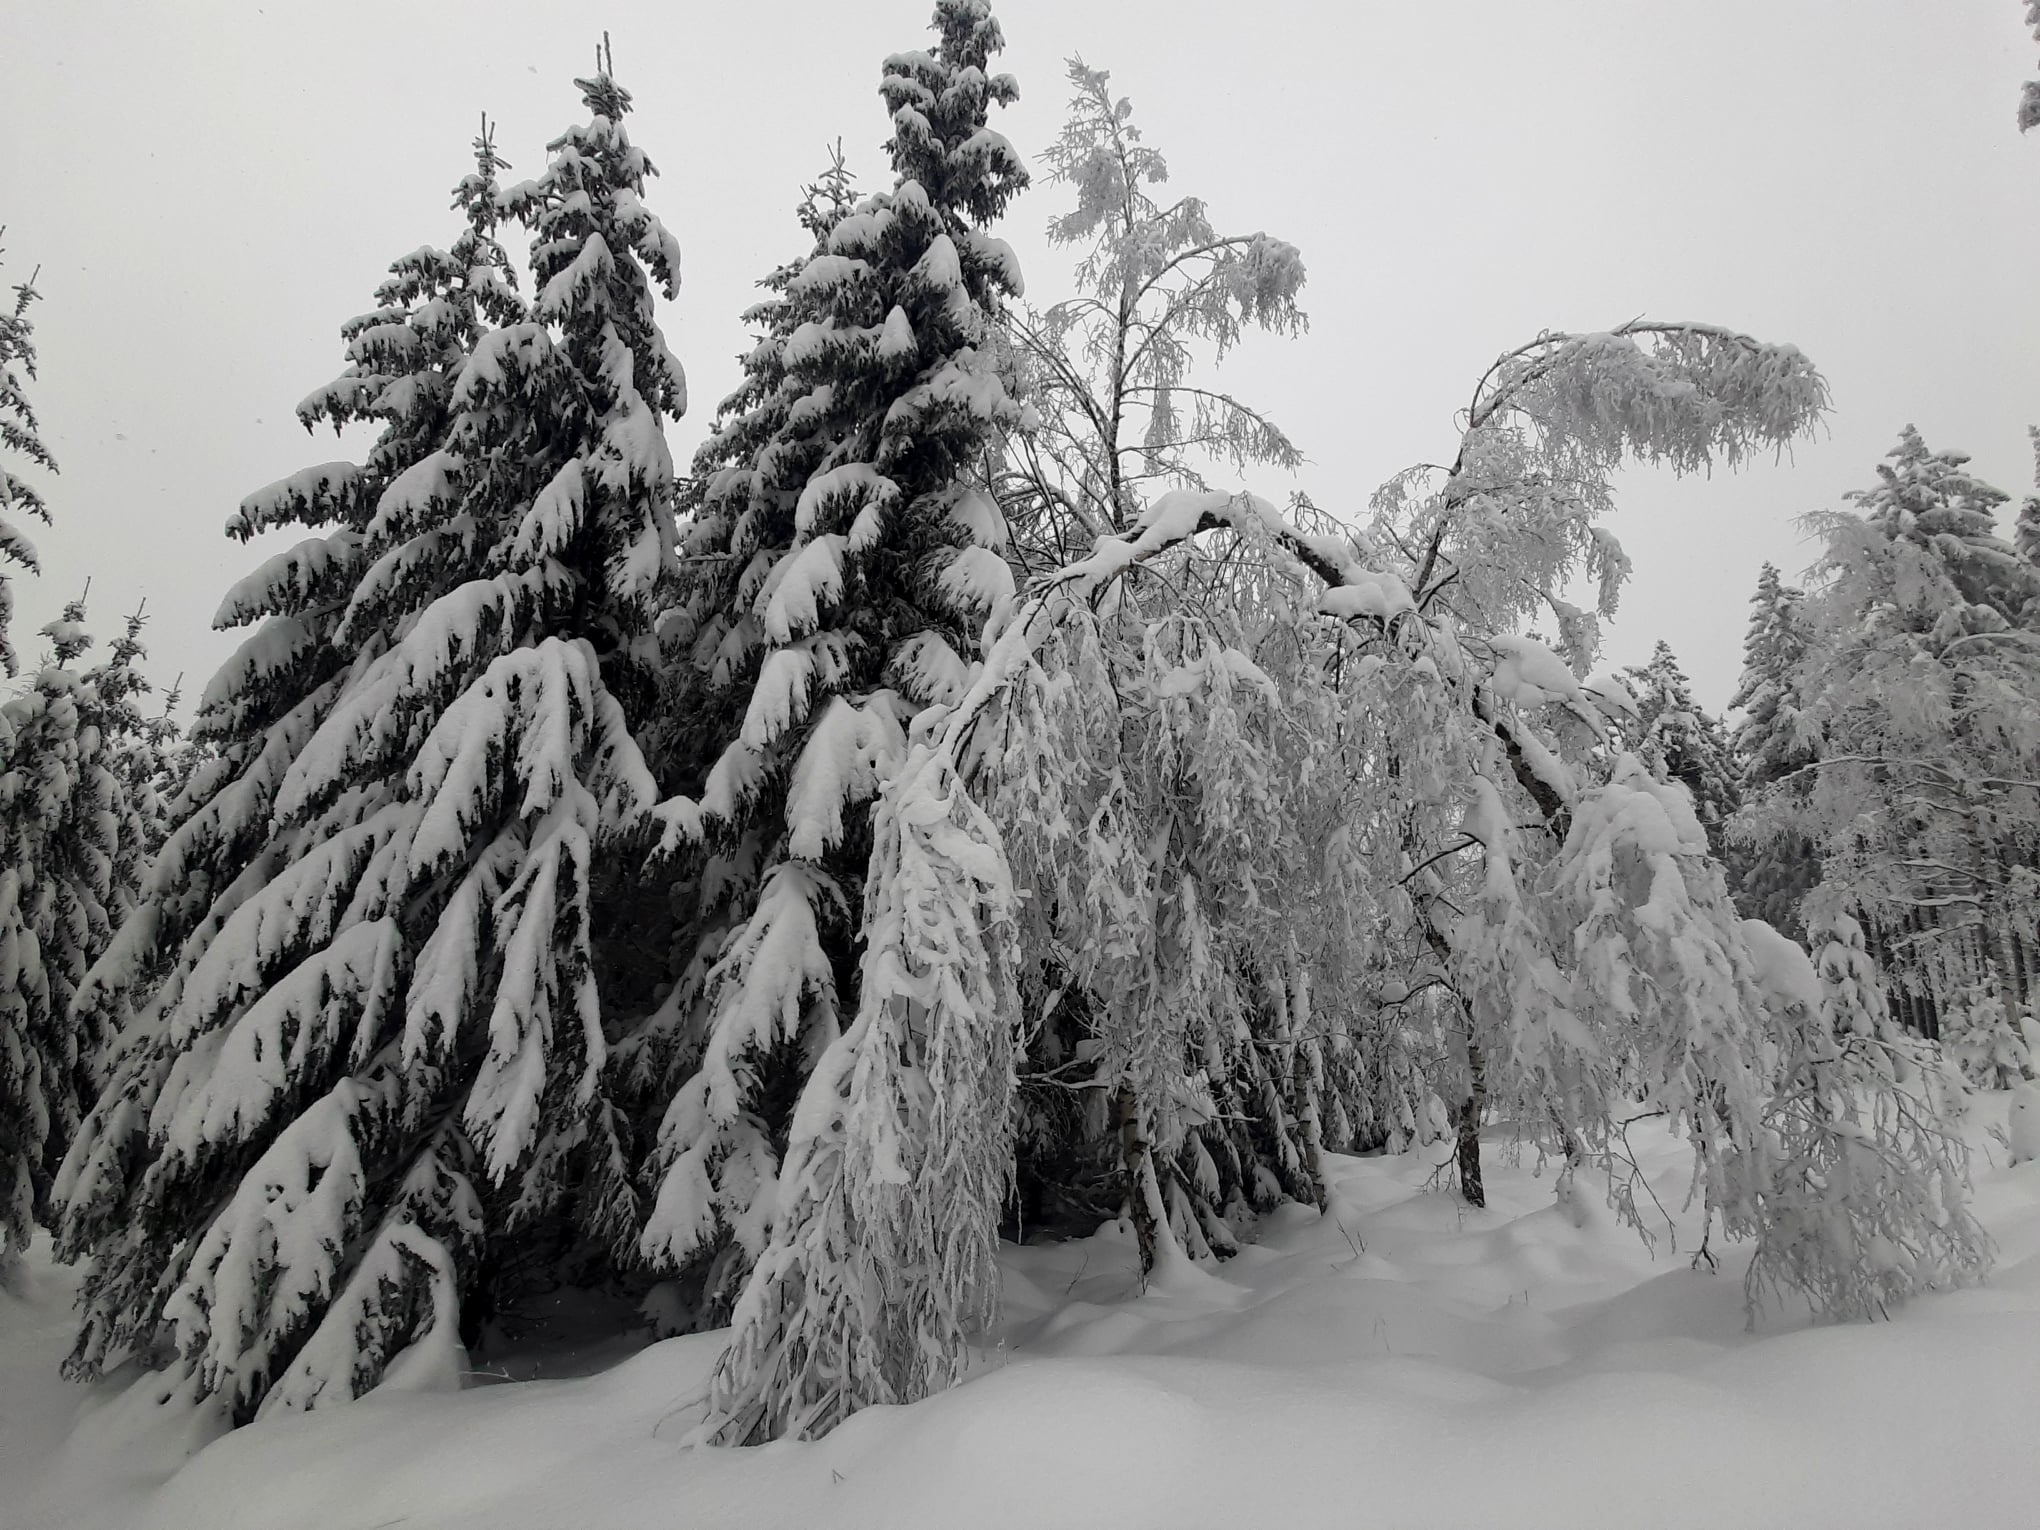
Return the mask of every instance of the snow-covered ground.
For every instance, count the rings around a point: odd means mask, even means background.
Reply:
[[[2010,1168],[1986,1128],[2004,1106],[1986,1100],[1976,1127],[1979,1211],[2001,1244],[1998,1272],[1987,1287],[1926,1298],[1887,1324],[1821,1328],[1780,1313],[1745,1331],[1739,1248],[1713,1274],[1690,1268],[1692,1215],[1650,1252],[1591,1195],[1583,1214],[1554,1204],[1551,1173],[1490,1160],[1486,1212],[1433,1188],[1425,1156],[1334,1160],[1336,1215],[1292,1209],[1272,1219],[1259,1243],[1213,1273],[1187,1268],[1141,1296],[1126,1235],[1008,1250],[1005,1340],[966,1386],[912,1408],[869,1410],[820,1443],[738,1451],[683,1448],[695,1394],[722,1339],[712,1334],[659,1343],[592,1377],[479,1386],[456,1393],[380,1393],[342,1408],[256,1425],[208,1443],[170,1476],[196,1440],[144,1390],[78,1389],[56,1378],[73,1276],[37,1257],[27,1297],[0,1294],[0,1526],[139,1526],[154,1530],[641,1527],[1043,1527],[1356,1526],[1595,1530],[2034,1526],[2040,1514],[2040,1162]],[[1648,1122],[1629,1134],[1659,1198],[1677,1208],[1688,1160]]]

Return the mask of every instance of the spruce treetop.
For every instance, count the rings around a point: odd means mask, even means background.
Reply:
[[[1784,583],[1775,565],[1766,563],[1760,572],[1744,642],[1744,668],[1729,708],[1745,713],[1733,735],[1734,752],[1740,763],[1742,788],[1747,792],[1776,780],[1805,763],[1814,751],[1802,715],[1799,672],[1808,644],[1803,592]]]
[[[1851,627],[1857,640],[1870,641],[1878,634],[1905,635],[1937,654],[1955,653],[1972,640],[2019,643],[2029,614],[2040,616],[2040,570],[1997,533],[1995,512],[2009,497],[1967,472],[1967,453],[1929,449],[1917,430],[1909,425],[1878,471],[1878,484],[1845,496],[1854,510],[1809,514],[1804,523],[1827,538],[1829,548],[1814,570],[1824,582],[1819,597],[1822,625],[1833,641]]]
[[[606,38],[602,71],[575,81],[591,118],[551,140],[547,170],[539,177],[507,188],[499,195],[500,210],[528,226],[533,234],[534,318],[558,326],[583,373],[609,382],[612,408],[632,390],[655,412],[675,419],[686,410],[685,373],[667,348],[654,314],[653,291],[674,299],[680,285],[681,255],[677,240],[642,202],[647,181],[658,172],[648,156],[631,141],[623,121],[631,109],[631,96],[608,72]]]
[[[986,74],[991,59],[1005,47],[1002,32],[987,0],[940,0],[931,23],[940,36],[934,51],[912,50],[888,56],[879,90],[892,117],[893,135],[885,145],[899,180],[918,184],[933,207],[944,210],[955,223],[985,224],[998,218],[1029,178],[1009,140],[985,124],[990,105],[1012,105],[1019,97],[1018,84],[1010,73]]]
[[[27,395],[27,384],[37,377],[37,359],[29,310],[38,297],[34,272],[26,280],[15,285],[12,308],[0,306],[0,448],[49,473],[57,472],[57,463],[40,437],[37,418]],[[0,564],[10,563],[34,573],[40,570],[39,556],[31,539],[13,519],[18,512],[50,523],[47,503],[34,485],[18,476],[0,456]],[[11,586],[6,574],[0,572],[0,668],[10,677],[18,673],[19,660],[8,633],[13,606]]]

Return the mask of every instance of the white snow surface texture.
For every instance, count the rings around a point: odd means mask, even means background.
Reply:
[[[1489,1149],[1488,1211],[1426,1186],[1444,1142],[1399,1157],[1330,1159],[1334,1215],[1286,1208],[1237,1259],[1137,1294],[1131,1236],[1112,1226],[1088,1240],[1005,1250],[1006,1330],[966,1384],[913,1407],[867,1409],[821,1442],[736,1450],[682,1446],[722,1332],[660,1342],[597,1374],[441,1391],[386,1388],[356,1403],[260,1422],[207,1443],[148,1386],[77,1388],[58,1379],[73,1279],[36,1243],[26,1293],[0,1293],[0,1526],[183,1530],[556,1529],[561,1526],[953,1530],[1286,1526],[1798,1530],[2026,1526],[2040,1522],[2040,1161],[2006,1167],[2003,1096],[1978,1102],[1978,1211],[2001,1244],[1990,1285],[1921,1299],[1889,1323],[1819,1327],[1787,1312],[1744,1331],[1741,1275],[1749,1253],[1732,1245],[1714,1274],[1689,1267],[1695,1216],[1677,1213],[1690,1153],[1647,1122],[1628,1134],[1680,1236],[1649,1251],[1588,1193],[1571,1213],[1553,1202],[1551,1177]],[[534,1359],[539,1374],[576,1368],[565,1353]]]

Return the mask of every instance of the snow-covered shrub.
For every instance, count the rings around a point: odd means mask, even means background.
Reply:
[[[1844,1319],[1886,1315],[1911,1295],[1979,1278],[1991,1263],[1991,1242],[1968,1210],[1967,1151],[1959,1131],[1964,1106],[1962,1082],[1928,1043],[1899,1034],[1889,1020],[1880,976],[1867,953],[1861,926],[1843,914],[1816,928],[1816,959],[1775,934],[1769,943],[1772,1001],[1782,1047],[1779,1082],[1765,1117],[1763,1183],[1757,1249],[1748,1277],[1753,1303],[1763,1290],[1804,1296],[1820,1315]]]
[[[1975,1088],[2005,1089],[2034,1076],[2035,1031],[2033,1018],[2023,1008],[2008,1015],[2002,994],[1994,984],[1972,982],[1940,996],[1940,1038],[1947,1056],[1959,1067],[1964,1078]]]

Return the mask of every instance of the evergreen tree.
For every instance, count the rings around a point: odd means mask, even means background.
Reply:
[[[36,352],[29,310],[38,296],[33,272],[27,281],[15,285],[12,310],[0,306],[0,448],[47,472],[56,472],[56,461],[40,439],[37,420],[25,389],[36,377]],[[49,522],[49,510],[41,494],[0,458],[0,564],[11,563],[34,572],[40,567],[33,543],[14,519],[21,513]],[[18,657],[9,635],[13,604],[10,576],[0,572],[0,667],[10,678],[18,673]]]
[[[2016,550],[2029,561],[2040,565],[2040,494],[2029,495],[2022,501],[2014,532],[2014,545]],[[2040,486],[2040,427],[2031,427],[2028,432],[2034,446],[2036,486]]]
[[[746,667],[736,662],[761,640],[756,615],[743,608],[739,559],[784,557],[803,481],[776,483],[753,471],[753,462],[792,462],[780,435],[796,408],[808,415],[806,388],[787,366],[787,342],[805,321],[790,290],[811,261],[827,257],[830,232],[853,212],[857,201],[838,146],[829,170],[804,190],[797,217],[813,242],[809,254],[775,269],[759,282],[769,295],[742,317],[759,328],[738,389],[726,399],[682,489],[681,577],[663,625],[663,705],[647,744],[662,781],[675,790],[664,849],[688,842],[690,853],[665,861],[674,883],[666,942],[681,971],[667,998],[618,1047],[619,1070],[636,1104],[665,1117],[665,1136],[684,1131],[702,1144],[696,1161],[729,1188],[710,1192],[717,1204],[680,1243],[652,1260],[682,1274],[659,1295],[660,1322],[676,1331],[724,1322],[768,1228],[762,1217],[798,1075],[754,1079],[756,1103],[744,1109],[727,1093],[717,1123],[675,1121],[674,1101],[699,1112],[709,1097],[700,1065],[710,1039],[702,987],[731,926],[747,917],[759,882],[757,860],[766,835],[746,830],[695,850],[701,827],[691,807],[732,741],[746,728],[751,694],[736,682]]]
[[[867,1245],[862,1258],[882,1261],[886,1330],[870,1327],[872,1292],[817,1256],[815,1238],[840,1256],[867,1235],[826,1221],[898,1191],[843,1162],[841,1088],[910,1090],[883,1109],[968,1111],[965,1098],[915,1103],[908,1078],[935,1044],[858,965],[869,925],[885,905],[873,855],[912,853],[882,844],[861,808],[905,755],[906,725],[920,707],[958,695],[986,613],[1012,592],[999,510],[964,478],[995,433],[1019,422],[985,350],[1000,302],[1019,287],[1012,251],[981,229],[1026,182],[1017,153],[987,123],[988,109],[1018,96],[1012,77],[987,71],[1003,40],[984,0],[942,0],[935,13],[936,47],[889,57],[880,88],[892,119],[893,187],[828,225],[822,249],[792,278],[723,431],[690,544],[684,630],[716,755],[699,787],[703,856],[682,928],[683,976],[654,1027],[677,1032],[691,1070],[661,1128],[661,1185],[643,1242],[654,1262],[682,1271],[729,1241],[752,1269],[714,1395],[722,1435],[741,1440],[826,1428],[860,1402],[918,1396],[961,1363],[953,1324],[967,1320],[991,1277],[988,1233],[936,1253]],[[997,1070],[999,1018],[973,1010],[954,1013],[985,1031],[975,1065]],[[952,1211],[967,1224],[978,1200],[963,1185]],[[931,1152],[919,1118],[904,1140]],[[991,1114],[973,1125],[997,1133],[1005,1120]]]
[[[86,1377],[130,1354],[158,1360],[164,1302],[187,1257],[188,1219],[206,1214],[167,1199],[153,1122],[165,1087],[189,1041],[174,1032],[185,988],[241,906],[266,894],[299,862],[358,821],[363,804],[348,798],[326,813],[286,821],[274,811],[285,780],[348,684],[356,666],[380,656],[384,642],[350,653],[334,637],[370,562],[365,533],[384,494],[445,441],[452,389],[482,328],[522,313],[508,284],[509,261],[494,239],[497,158],[484,130],[475,171],[455,193],[470,228],[451,254],[424,247],[394,263],[372,310],[342,325],[347,368],[297,407],[305,428],[370,421],[381,428],[363,463],[331,462],[301,471],[247,498],[225,528],[238,541],[298,523],[316,534],[270,559],[230,589],[216,618],[221,626],[256,626],[205,689],[194,721],[194,763],[170,807],[173,826],[146,875],[139,908],[87,979],[81,1001],[96,1006],[123,1038],[115,1069],[67,1156],[59,1181],[58,1253],[67,1258],[93,1257],[83,1289],[81,1331],[68,1368]],[[229,1186],[248,1156],[244,1150],[201,1168]]]
[[[378,417],[386,427],[367,468],[327,470],[256,497],[243,519],[289,516],[342,527],[280,559],[229,599],[229,615],[264,611],[302,644],[326,650],[332,678],[308,695],[270,699],[232,662],[207,699],[233,780],[184,821],[164,860],[218,852],[226,822],[194,830],[223,796],[266,789],[269,811],[148,1003],[148,1037],[67,1163],[70,1247],[97,1254],[76,1363],[88,1370],[168,1329],[194,1391],[221,1396],[237,1417],[359,1395],[406,1352],[440,1372],[456,1365],[461,1313],[511,1239],[544,1243],[562,1226],[600,1249],[619,1249],[636,1229],[624,1129],[604,1084],[607,1044],[592,959],[591,861],[655,796],[620,696],[645,694],[651,597],[671,551],[670,465],[659,418],[682,407],[683,383],[653,320],[653,280],[673,292],[678,252],[640,196],[651,167],[621,126],[630,104],[606,64],[580,87],[592,120],[556,139],[545,175],[497,195],[487,134],[456,197],[471,225],[452,253],[422,250],[397,263],[372,321],[349,326],[349,372],[306,405],[307,418]],[[516,301],[493,229],[499,204],[533,229],[536,299],[527,314]]]
[[[1637,708],[1635,749],[1638,755],[1666,778],[1686,787],[1706,833],[1710,850],[1719,860],[1724,850],[1726,825],[1739,803],[1739,790],[1731,763],[1729,740],[1720,721],[1704,711],[1692,696],[1690,682],[1668,645],[1660,639],[1647,666],[1625,670]]]
[[[180,794],[198,760],[176,717],[182,682],[174,682],[155,712],[143,713],[138,703],[123,719],[124,726],[116,745],[116,767],[125,785],[127,799],[136,815],[137,853],[130,885],[138,888],[140,879],[164,842],[171,827],[171,802]],[[136,658],[146,655],[140,637],[147,620],[139,609],[128,620],[123,637],[115,642],[115,656],[126,645]],[[138,691],[153,689],[143,684]]]
[[[1794,775],[1818,756],[1818,733],[1805,711],[1799,685],[1808,642],[1802,590],[1783,584],[1776,566],[1766,563],[1761,570],[1744,645],[1744,669],[1730,708],[1744,713],[1731,739],[1740,797],[1747,800],[1770,790],[1803,794],[1811,783]],[[1726,859],[1737,904],[1746,916],[1760,919],[1796,938],[1804,931],[1799,904],[1820,878],[1816,848],[1803,833],[1774,826],[1760,833],[1731,835]]]
[[[6,745],[0,753],[0,1270],[24,1247],[32,1224],[48,1220],[51,1177],[96,1090],[108,1036],[101,1016],[78,998],[88,972],[134,907],[140,862],[148,847],[151,813],[128,757],[146,728],[135,701],[148,687],[137,671],[139,617],[102,664],[83,670],[78,663],[90,646],[82,598],[42,630],[53,650],[28,691],[0,707]]]
[[[1825,581],[1808,606],[1810,637],[1799,680],[1805,713],[1820,739],[1819,756],[1802,769],[1803,789],[1767,793],[1749,815],[1752,836],[1796,830],[1816,843],[1825,896],[1860,919],[1903,1003],[1921,1008],[1909,1023],[1932,1034],[1953,1004],[1956,1031],[1971,1030],[1979,1053],[2025,1071],[2023,1029],[2040,960],[2032,933],[2040,913],[2040,880],[2032,870],[2040,842],[2040,599],[2040,570],[1996,534],[1995,513],[2006,496],[1970,475],[1963,453],[1933,451],[1908,427],[1872,489],[1850,495],[1853,509],[1808,518],[1827,546],[1817,570]]]
[[[1733,735],[1733,750],[1741,765],[1740,785],[1745,792],[1762,789],[1792,773],[1817,755],[1817,739],[1811,735],[1797,688],[1799,669],[1807,650],[1803,591],[1783,583],[1776,566],[1766,562],[1761,569],[1744,643],[1744,669],[1729,707],[1744,714]]]

